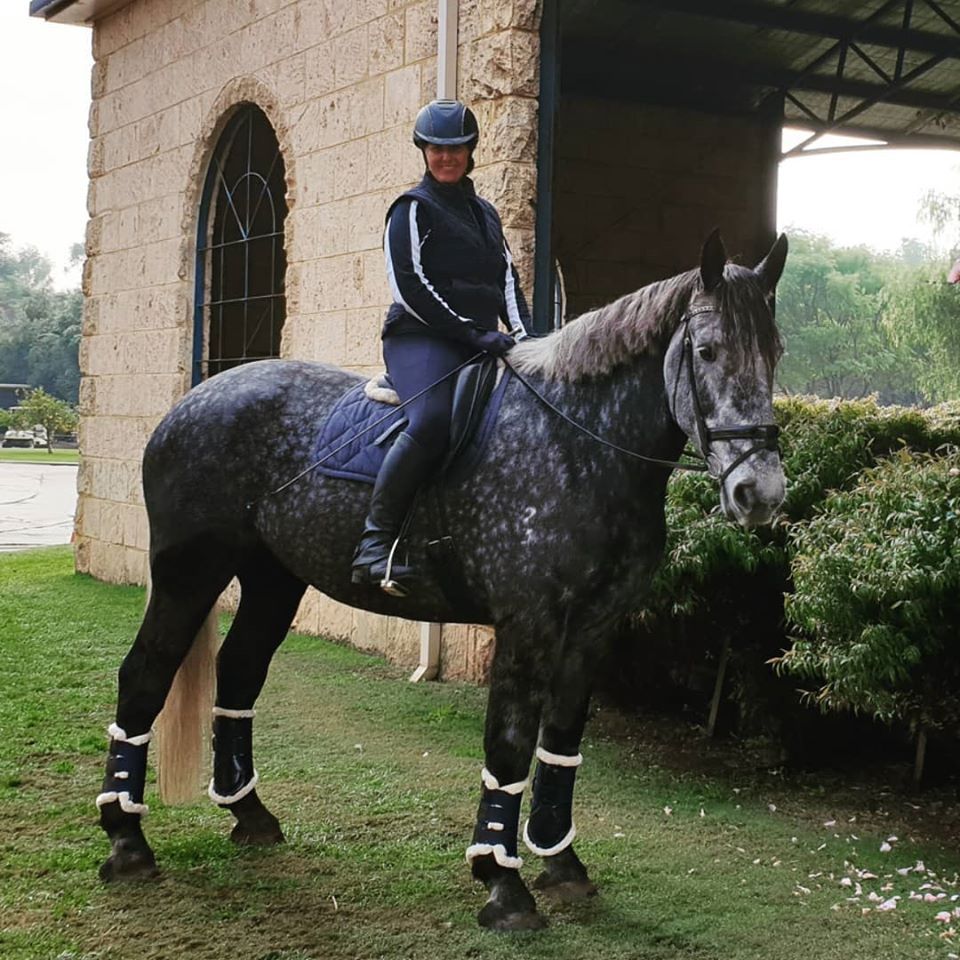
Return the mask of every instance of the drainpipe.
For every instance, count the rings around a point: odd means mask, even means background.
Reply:
[[[422,680],[434,680],[438,677],[439,671],[440,648],[443,625],[439,623],[422,622],[420,630],[420,658],[419,665],[409,678],[410,682],[418,682]]]
[[[437,71],[437,98],[442,99],[455,99],[457,91],[458,43],[458,16],[459,0],[438,0],[438,48]]]
[[[457,90],[458,43],[458,22],[459,0],[438,0],[437,99],[455,99]],[[440,648],[443,624],[422,622],[420,636],[420,660],[418,666],[410,678],[411,682],[436,679],[439,673]]]

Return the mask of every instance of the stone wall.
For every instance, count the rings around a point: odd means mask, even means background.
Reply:
[[[776,176],[781,124],[758,117],[736,117],[628,102],[573,98],[562,100],[558,125],[554,215],[555,254],[564,272],[568,316],[574,316],[653,281],[696,266],[703,240],[716,227],[720,228],[730,257],[752,266],[767,252],[776,228]]]
[[[238,103],[253,102],[264,111],[276,131],[286,168],[289,212],[285,235],[287,316],[283,332],[282,356],[326,361],[364,372],[380,368],[379,329],[389,298],[380,246],[384,212],[392,199],[422,174],[422,161],[409,139],[416,110],[436,92],[437,0],[137,0],[94,25],[87,248],[81,399],[79,502],[76,525],[77,568],[111,582],[145,582],[148,538],[138,467],[144,443],[164,413],[189,388],[193,338],[193,285],[197,207],[206,169],[220,133]],[[536,0],[483,0],[461,4],[459,46],[459,94],[476,109],[482,130],[475,175],[479,190],[498,205],[528,292],[532,285],[533,207],[535,188],[538,39]],[[296,625],[386,652],[399,662],[416,662],[419,646],[418,625],[372,617],[311,594],[305,600]],[[445,627],[442,657],[445,676],[482,677],[489,658],[490,636],[477,628]]]

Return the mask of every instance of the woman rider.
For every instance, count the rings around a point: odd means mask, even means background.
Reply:
[[[387,212],[384,239],[386,269],[394,301],[388,311],[382,334],[385,365],[402,402],[408,400],[481,352],[500,357],[529,330],[529,313],[495,207],[478,196],[469,177],[479,133],[475,114],[457,100],[434,100],[418,112],[412,139],[424,156],[427,171],[418,185],[395,200]],[[387,454],[378,475],[362,537],[353,558],[352,582],[383,585],[388,556],[417,489],[430,477],[442,458],[448,442],[453,386],[452,376],[404,408],[408,423]],[[411,585],[412,569],[395,563],[391,567],[392,593],[403,595]],[[502,319],[511,334],[497,330]]]

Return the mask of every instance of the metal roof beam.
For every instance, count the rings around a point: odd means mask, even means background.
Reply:
[[[929,31],[887,26],[873,23],[869,24],[838,15],[817,13],[774,6],[754,0],[724,0],[723,4],[714,0],[631,0],[632,3],[674,13],[687,13],[720,20],[737,22],[753,26],[779,29],[839,40],[856,38],[859,42],[899,50],[903,49],[949,57],[960,57],[960,36],[950,36]]]
[[[748,86],[790,91],[800,91],[883,103],[923,110],[939,111],[956,109],[956,95],[935,92],[910,86],[895,87],[889,78],[883,84],[831,74],[813,73],[791,70],[769,65],[739,63],[699,57],[694,61],[680,60],[674,56],[644,52],[640,58],[625,56],[616,45],[593,43],[575,43],[576,56],[567,57],[566,76],[576,86],[583,77],[597,72],[591,64],[604,63],[603,76],[614,74],[624,83],[644,82],[644,78],[662,78],[676,75],[694,83],[712,84],[719,78]]]

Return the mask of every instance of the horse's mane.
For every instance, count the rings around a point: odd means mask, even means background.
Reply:
[[[561,329],[543,337],[526,339],[510,350],[510,363],[521,372],[539,374],[549,379],[572,381],[604,374],[636,357],[662,349],[676,328],[692,298],[703,290],[699,268],[652,283],[599,308],[576,317]],[[743,350],[759,351],[772,369],[781,352],[781,342],[770,312],[765,303],[765,294],[754,271],[734,263],[726,263],[724,277],[717,290],[726,340]]]

